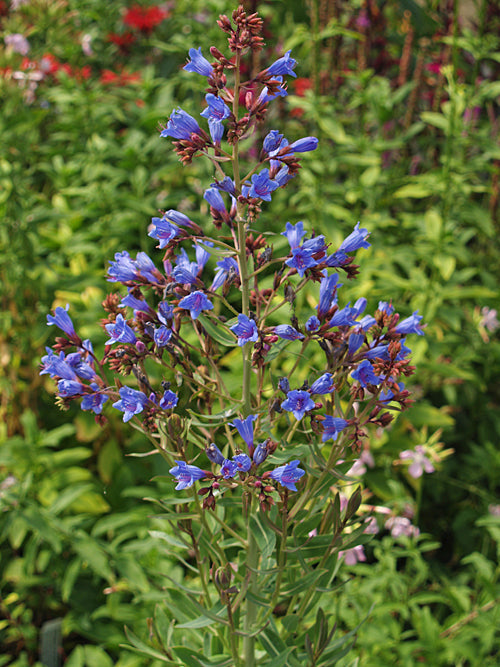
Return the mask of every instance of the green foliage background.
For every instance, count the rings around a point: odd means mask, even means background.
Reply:
[[[401,1],[388,3],[252,2],[266,19],[267,47],[260,56],[263,64],[292,48],[301,81],[269,116],[262,134],[277,126],[291,141],[307,134],[318,136],[321,148],[305,160],[299,178],[277,194],[260,219],[264,229],[280,232],[286,221],[303,221],[335,243],[342,241],[358,219],[370,230],[372,247],[360,257],[361,279],[349,287],[349,298],[367,297],[372,311],[381,299],[419,311],[428,327],[413,349],[417,372],[416,404],[382,440],[372,438],[377,467],[367,472],[367,485],[381,502],[404,505],[409,495],[417,498],[417,518],[423,536],[415,541],[381,536],[367,546],[369,562],[341,568],[336,604],[339,631],[346,635],[361,623],[355,648],[335,664],[397,665],[498,665],[498,569],[499,517],[490,508],[497,504],[500,473],[499,338],[482,326],[482,307],[500,310],[499,211],[499,9],[496,3],[478,2],[472,25],[461,24],[459,3]],[[200,221],[208,213],[201,194],[212,174],[200,163],[182,169],[168,143],[158,137],[157,127],[177,105],[196,116],[203,99],[199,78],[182,71],[188,48],[222,43],[214,18],[235,8],[225,1],[169,3],[170,16],[149,35],[139,35],[126,56],[105,36],[124,31],[122,2],[98,2],[34,0],[15,11],[2,7],[0,35],[23,33],[30,40],[33,61],[50,52],[73,69],[40,82],[31,102],[11,73],[22,68],[22,57],[6,48],[0,54],[0,137],[0,279],[1,283],[0,372],[0,595],[0,664],[21,667],[41,660],[40,645],[50,619],[61,618],[65,665],[145,665],[143,656],[120,647],[128,640],[139,652],[148,638],[147,618],[153,616],[169,635],[162,588],[167,581],[182,582],[183,571],[169,556],[173,534],[144,498],[167,499],[172,491],[162,462],[146,455],[145,444],[114,416],[103,430],[77,409],[62,414],[53,404],[53,384],[38,375],[38,362],[50,337],[44,317],[52,307],[69,303],[81,335],[102,343],[100,304],[108,290],[104,276],[108,260],[120,250],[156,252],[147,232],[148,221],[160,209],[179,208]],[[424,443],[440,428],[440,440],[455,453],[415,489],[391,464],[401,450]],[[124,70],[141,78],[113,85],[100,79],[103,70]],[[81,36],[90,34],[93,55],[82,54]],[[161,664],[159,643],[147,664]],[[90,64],[89,79],[74,74]]]

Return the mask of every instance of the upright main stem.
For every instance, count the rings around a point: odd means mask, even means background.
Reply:
[[[245,667],[255,667],[255,637],[251,636],[255,629],[257,613],[257,608],[253,598],[257,591],[257,571],[259,558],[256,540],[250,526],[251,508],[250,502],[246,515],[248,548],[246,558],[246,568],[247,589],[252,595],[246,597],[245,605],[243,650]],[[242,303],[241,308],[242,314],[248,317],[250,312],[250,275],[246,250],[246,230],[245,207],[243,203],[238,202],[236,219],[237,229],[237,245],[236,249],[240,274]],[[252,412],[251,397],[251,352],[245,344],[242,348],[243,371],[242,396],[242,415],[245,419]],[[237,50],[235,61],[235,79],[233,105],[234,119],[238,122],[240,82],[240,52]],[[241,195],[241,180],[239,164],[239,151],[238,140],[233,144],[232,163],[236,196]]]

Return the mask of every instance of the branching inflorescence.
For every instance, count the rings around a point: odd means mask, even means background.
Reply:
[[[336,248],[321,234],[309,233],[304,221],[288,222],[274,235],[260,223],[261,207],[298,174],[301,154],[317,150],[318,140],[310,136],[291,141],[273,128],[262,139],[256,129],[275,100],[287,95],[287,77],[294,76],[296,63],[289,53],[244,79],[243,56],[262,47],[262,20],[238,8],[231,19],[223,15],[218,23],[229,39],[230,57],[211,47],[212,63],[193,47],[184,70],[206,78],[206,105],[198,119],[177,107],[160,129],[161,138],[171,139],[175,150],[184,165],[197,156],[210,160],[216,176],[202,195],[211,212],[208,220],[193,221],[188,211],[167,210],[152,219],[149,234],[163,253],[160,269],[146,252],[117,252],[108,269],[108,281],[125,286],[126,293],[111,293],[105,298],[102,325],[107,337],[101,358],[90,341],[79,338],[67,310],[59,306],[47,321],[64,332],[42,360],[42,371],[58,381],[58,400],[63,408],[76,401],[104,424],[104,412],[114,408],[145,435],[169,464],[169,473],[176,481],[175,490],[190,493],[206,539],[195,540],[189,512],[179,525],[189,535],[201,580],[205,607],[213,605],[207,582],[211,576],[226,608],[231,664],[255,665],[256,622],[266,629],[285,581],[304,578],[303,596],[285,595],[287,612],[299,618],[318,593],[317,585],[334,553],[348,562],[364,559],[362,543],[378,528],[375,519],[354,518],[362,499],[359,489],[348,497],[345,487],[373,461],[365,443],[369,425],[381,429],[412,402],[403,381],[414,372],[406,339],[410,334],[424,335],[417,311],[402,321],[390,303],[380,302],[373,315],[366,313],[367,298],[341,304],[342,279],[354,279],[360,268],[352,262],[356,251],[370,247],[368,231],[359,224]],[[265,565],[256,545],[254,502],[269,525],[260,523],[260,531],[270,530],[267,545],[276,543],[274,566]],[[409,474],[414,477],[434,469],[422,450],[402,452],[401,462],[410,461]],[[228,551],[219,544],[218,529],[241,545],[242,573],[237,573]],[[385,527],[411,534],[416,531],[407,517],[391,517]],[[240,605],[245,607],[241,630],[234,616]],[[246,523],[246,539],[232,526]],[[365,509],[387,514],[391,510],[365,505]],[[239,649],[238,636],[243,636],[243,663]],[[259,145],[248,152],[249,138]],[[297,569],[287,570],[288,558]],[[209,617],[220,618],[218,608]],[[298,560],[292,556],[305,548]],[[224,586],[218,580],[225,571]]]

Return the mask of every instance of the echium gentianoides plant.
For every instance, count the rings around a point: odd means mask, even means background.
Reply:
[[[206,80],[206,104],[197,119],[178,107],[161,129],[161,138],[170,139],[183,164],[201,155],[212,163],[216,175],[203,194],[211,210],[209,219],[193,221],[187,213],[171,209],[153,218],[149,233],[163,254],[158,266],[144,251],[133,257],[126,251],[117,253],[108,270],[108,281],[124,285],[127,292],[110,294],[104,302],[107,339],[102,357],[98,357],[90,341],[80,339],[65,308],[58,307],[48,321],[64,331],[44,358],[42,371],[57,379],[59,399],[65,405],[77,400],[101,422],[107,409],[117,410],[145,434],[168,464],[176,498],[161,503],[172,530],[168,539],[186,574],[182,584],[168,582],[163,605],[158,605],[150,655],[159,655],[170,665],[332,665],[352,637],[332,641],[334,621],[334,579],[343,553],[355,558],[373,530],[373,518],[359,513],[363,491],[345,474],[359,457],[368,426],[383,428],[390,423],[393,411],[406,408],[410,398],[402,380],[412,373],[406,336],[423,333],[417,312],[402,321],[390,303],[381,303],[373,315],[365,313],[366,299],[342,304],[342,280],[356,277],[353,253],[369,246],[368,231],[358,223],[339,247],[331,247],[323,235],[310,233],[306,221],[282,222],[281,232],[273,237],[259,219],[262,205],[299,172],[299,156],[317,148],[318,139],[308,136],[290,142],[277,129],[270,130],[255,151],[242,152],[241,141],[258,136],[254,129],[265,117],[268,106],[287,93],[287,77],[294,77],[296,62],[289,52],[245,80],[244,56],[262,48],[262,20],[238,8],[231,19],[222,15],[217,23],[229,37],[229,56],[211,47],[212,63],[194,47],[184,68]],[[296,296],[306,290],[306,312],[296,312]]]

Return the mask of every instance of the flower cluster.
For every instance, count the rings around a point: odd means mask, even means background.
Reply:
[[[186,213],[171,208],[152,219],[148,233],[164,256],[158,264],[145,252],[117,252],[108,269],[108,281],[126,287],[126,294],[110,293],[103,304],[107,316],[101,322],[106,335],[102,359],[97,357],[90,341],[80,339],[66,310],[58,306],[47,322],[65,333],[42,360],[42,372],[57,380],[59,401],[64,407],[79,399],[82,410],[91,410],[102,424],[107,404],[122,413],[123,422],[134,421],[154,442],[169,462],[179,491],[202,481],[203,507],[213,510],[219,495],[238,487],[256,494],[263,510],[269,509],[278,495],[283,502],[324,452],[327,470],[350,448],[360,451],[369,424],[381,428],[391,423],[393,410],[403,410],[411,403],[402,379],[413,373],[405,338],[411,334],[424,335],[418,312],[402,320],[390,303],[380,302],[373,315],[366,313],[367,297],[341,306],[341,275],[353,279],[360,268],[353,263],[355,252],[370,247],[368,231],[358,222],[338,247],[331,247],[324,235],[308,234],[306,222],[287,223],[282,233],[288,244],[286,256],[277,257],[267,235],[256,235],[261,206],[298,173],[301,155],[318,149],[318,139],[308,136],[289,141],[275,129],[266,133],[256,160],[240,173],[239,144],[265,116],[274,99],[287,96],[287,77],[295,77],[296,62],[289,51],[247,80],[242,79],[242,57],[247,51],[261,49],[262,20],[239,9],[231,17],[221,17],[219,23],[228,36],[231,59],[213,47],[210,62],[199,48],[190,48],[185,71],[203,77],[207,84],[204,107],[197,118],[177,107],[160,129],[160,138],[170,138],[183,164],[200,154],[212,161],[217,177],[202,194],[209,207],[209,220],[194,221]],[[241,356],[241,395],[233,395],[226,382],[231,364],[227,349]],[[308,303],[317,305],[300,321],[296,314],[282,315],[301,290],[308,290]],[[273,364],[284,347],[301,346],[294,366],[276,375]],[[298,432],[304,463],[287,455],[287,448]],[[312,369],[302,362],[306,347],[323,366]],[[204,455],[214,468],[208,471],[191,463]],[[247,445],[245,452],[233,443],[232,426]],[[429,464],[421,456],[410,465],[410,474]],[[203,412],[208,420],[191,425],[190,415]],[[224,234],[210,236],[204,231],[224,226]],[[267,279],[265,289],[255,277],[260,273]],[[109,383],[106,365],[115,377],[114,385]],[[214,417],[226,400],[230,406]]]

